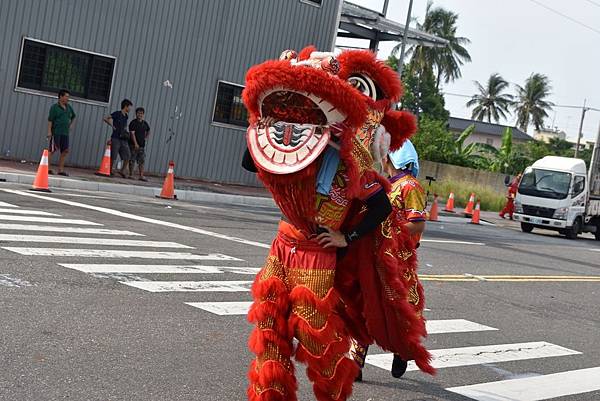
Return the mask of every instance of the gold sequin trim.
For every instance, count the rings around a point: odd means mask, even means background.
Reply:
[[[265,342],[265,351],[261,354],[257,356],[257,369],[261,369],[264,363],[271,361],[275,361],[279,362],[283,365],[286,370],[291,371],[292,367],[292,363],[289,357],[285,356],[281,354],[279,348],[274,344],[270,342]]]
[[[321,329],[325,324],[327,320],[327,316],[321,313],[319,313],[315,307],[307,303],[298,303],[293,306],[292,311],[295,314],[301,317],[309,323],[311,327],[317,329]]]
[[[420,299],[418,291],[418,284],[416,283],[409,289],[408,294],[408,302],[414,305],[416,305],[419,303]]]
[[[283,264],[279,260],[276,256],[270,255],[267,259],[265,264],[261,271],[261,275],[260,278],[262,282],[272,277],[277,277],[281,279],[289,288],[287,278],[285,272],[285,268]]]
[[[335,270],[331,269],[304,269],[295,268],[289,269],[288,276],[288,281],[290,285],[294,287],[300,285],[305,286],[318,296],[321,299],[325,297],[334,284]]]

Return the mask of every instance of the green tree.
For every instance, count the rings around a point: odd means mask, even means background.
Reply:
[[[402,78],[404,86],[404,94],[402,100],[402,108],[406,110],[410,111],[419,117],[423,115],[433,119],[442,121],[446,123],[449,117],[449,113],[445,108],[445,100],[443,96],[435,86],[434,77],[430,68],[423,70],[415,69],[411,61],[403,71]],[[398,60],[395,56],[390,56],[387,61],[388,65],[393,68],[397,67]]]
[[[466,62],[470,62],[471,58],[469,53],[465,46],[471,42],[468,38],[457,36],[457,28],[458,14],[440,7],[433,8],[433,4],[430,0],[427,5],[426,14],[423,23],[417,23],[417,28],[447,40],[448,44],[442,47],[427,47],[423,45],[416,45],[409,47],[407,54],[414,63],[414,66],[420,70],[431,68],[435,78],[435,85],[438,90],[442,79],[447,83],[461,77],[461,66]],[[392,51],[392,55],[397,56],[401,48],[401,44],[397,44]]]
[[[475,94],[466,104],[469,108],[475,106],[472,112],[472,118],[481,121],[485,119],[489,122],[499,122],[500,118],[506,119],[509,113],[509,108],[513,102],[513,98],[511,94],[502,93],[508,88],[509,83],[502,78],[498,73],[494,73],[489,78],[485,87],[479,81],[473,81],[479,93]]]
[[[547,76],[537,73],[533,73],[526,81],[523,87],[517,85],[517,98],[514,104],[514,108],[517,114],[517,125],[524,131],[526,131],[531,122],[537,130],[541,129],[544,124],[544,119],[548,117],[548,113],[554,104],[546,99],[551,93],[551,86],[550,81]]]
[[[454,138],[447,129],[447,125],[446,121],[436,120],[431,118],[424,114],[419,121],[417,133],[411,139],[421,159],[443,163],[449,163],[448,156],[451,152],[453,145]]]

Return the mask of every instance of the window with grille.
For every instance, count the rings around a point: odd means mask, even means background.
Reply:
[[[20,65],[17,83],[18,88],[33,90],[55,94],[62,88],[69,90],[72,96],[84,99],[106,103],[110,102],[110,96],[115,63],[115,58],[79,50],[73,49],[25,38],[23,42]]]
[[[220,81],[218,83],[213,119],[214,122],[229,124],[246,128],[248,125],[248,116],[247,111],[242,101],[242,94],[243,86]]]
[[[319,7],[322,5],[322,0],[299,0],[303,3],[310,4]]]

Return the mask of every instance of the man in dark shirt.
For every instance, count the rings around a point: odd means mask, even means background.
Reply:
[[[58,102],[51,106],[48,117],[48,127],[47,138],[49,142],[49,151],[50,157],[56,150],[60,152],[58,171],[58,175],[69,176],[64,170],[64,163],[69,151],[69,132],[73,125],[76,116],[69,102],[70,91],[63,89],[58,92]],[[49,174],[53,174],[53,170],[49,170]]]
[[[131,100],[125,99],[121,102],[121,110],[114,112],[108,116],[104,117],[103,121],[107,124],[112,127],[113,131],[111,138],[111,169],[113,171],[117,153],[119,155],[122,161],[122,167],[119,173],[122,177],[126,179],[125,170],[128,166],[130,158],[130,154],[129,143],[131,139],[131,135],[128,129],[128,113],[132,104]]]
[[[137,161],[139,172],[139,180],[144,181],[148,181],[144,176],[145,150],[145,145],[150,133],[150,128],[148,123],[144,120],[145,112],[144,108],[138,107],[136,110],[136,118],[129,125],[129,130],[132,135],[132,139],[131,146],[132,156],[129,163],[129,169],[130,177],[133,176],[134,165]]]

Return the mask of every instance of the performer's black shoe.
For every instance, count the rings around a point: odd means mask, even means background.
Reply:
[[[407,361],[402,360],[399,356],[394,354],[393,362],[392,366],[391,373],[394,378],[400,378],[403,376],[407,369]]]
[[[359,369],[359,371],[355,379],[353,380],[356,382],[362,382],[362,369]]]

